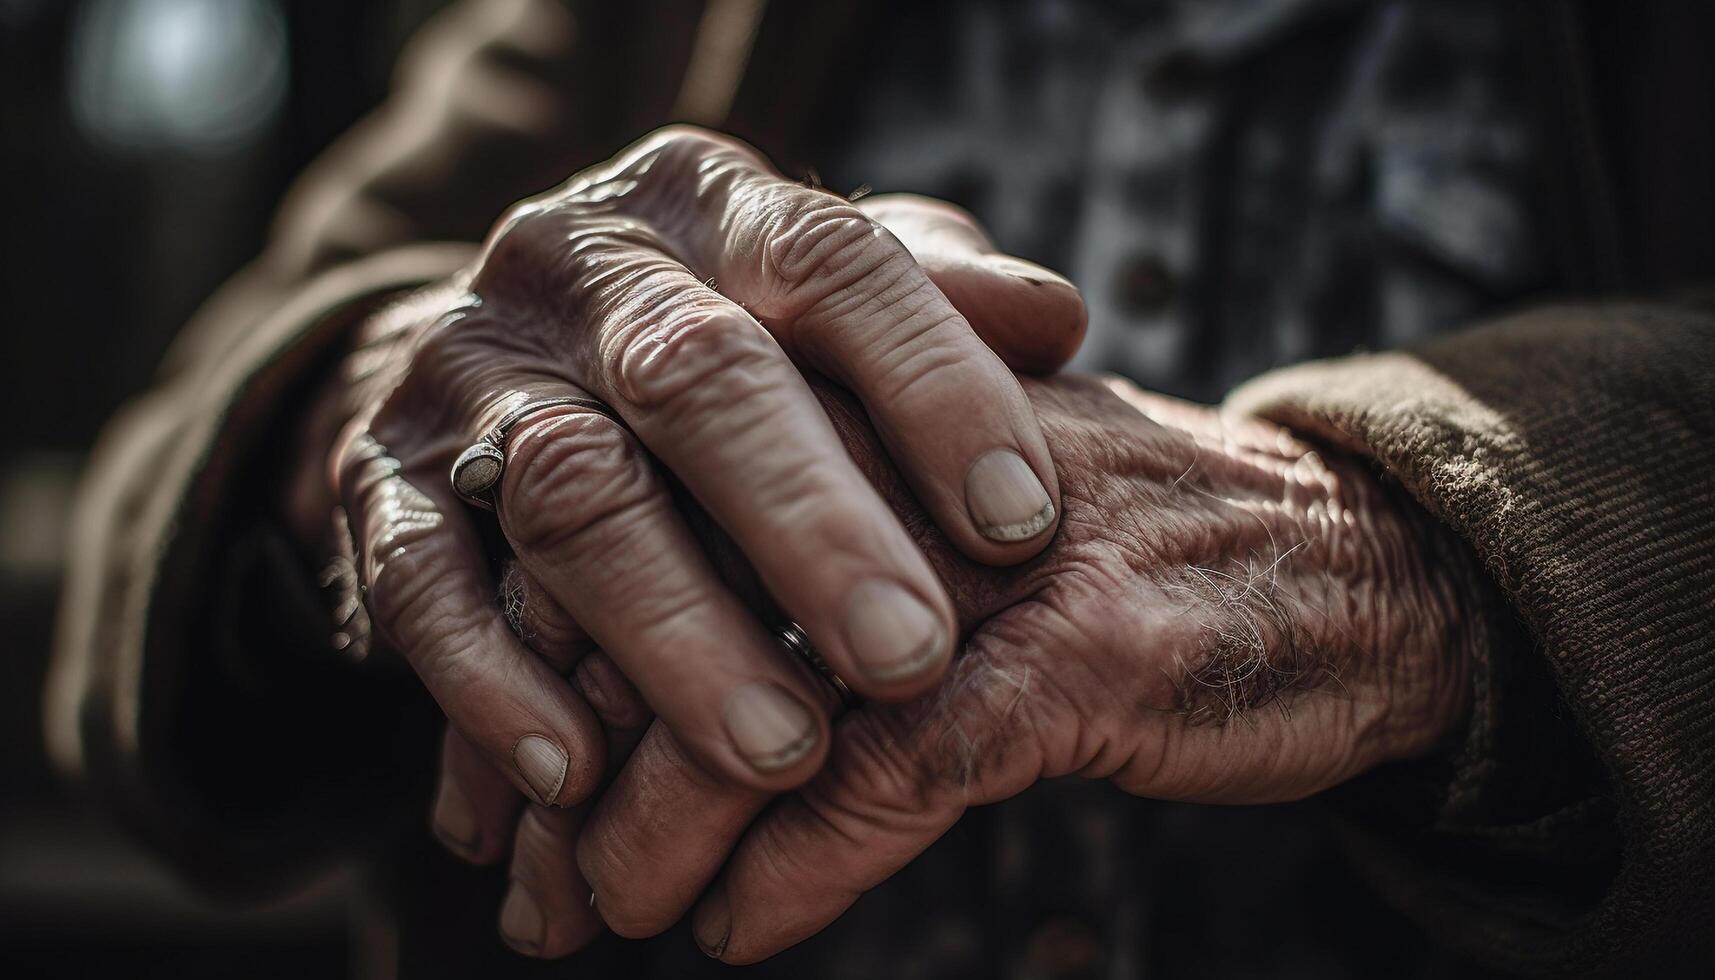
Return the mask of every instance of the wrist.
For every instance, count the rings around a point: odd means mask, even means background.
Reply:
[[[1460,740],[1474,701],[1473,680],[1488,652],[1492,620],[1505,605],[1464,541],[1401,490],[1389,487],[1385,492],[1392,531],[1384,545],[1394,551],[1380,565],[1394,572],[1386,593],[1390,607],[1391,638],[1395,651],[1384,760],[1393,761],[1420,758],[1450,749]]]

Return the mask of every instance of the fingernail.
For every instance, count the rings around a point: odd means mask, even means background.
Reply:
[[[1038,264],[1007,255],[996,254],[983,257],[983,262],[998,271],[1022,280],[1036,286],[1060,285],[1075,289],[1069,280],[1049,269]]]
[[[467,859],[476,851],[480,834],[475,812],[469,801],[457,785],[450,780],[443,779],[437,797],[433,813],[432,824],[437,837],[450,849]]]
[[[724,710],[724,719],[729,735],[738,751],[757,771],[768,772],[783,769],[799,761],[815,747],[819,732],[814,717],[805,706],[776,685],[766,682],[755,682],[735,689],[728,697]]]
[[[730,938],[731,923],[730,912],[724,886],[716,884],[710,891],[696,909],[693,918],[693,934],[696,941],[706,955],[718,959],[723,955]]]
[[[880,579],[870,579],[859,583],[852,591],[848,600],[845,623],[845,639],[854,658],[870,678],[881,681],[898,679],[920,673],[937,664],[945,649],[944,632],[934,612],[912,593],[892,582]]]
[[[565,778],[567,769],[567,757],[554,742],[545,737],[533,734],[522,737],[516,744],[513,751],[514,761],[523,776],[543,804],[554,805]]]
[[[979,458],[969,469],[966,480],[967,507],[976,526],[985,537],[1002,542],[1022,541],[1036,536],[1052,523],[1055,511],[1052,500],[1026,461],[1013,450],[996,449]]]
[[[530,955],[537,955],[542,947],[546,922],[539,906],[527,889],[517,882],[513,882],[503,903],[500,916],[500,929],[503,939],[515,950]]]

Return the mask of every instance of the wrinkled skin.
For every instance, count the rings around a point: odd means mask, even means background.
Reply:
[[[1477,581],[1445,534],[1348,460],[1326,460],[1276,426],[1141,392],[1123,381],[1065,376],[1024,383],[1054,454],[1065,510],[1060,531],[1043,555],[1015,569],[993,569],[961,557],[922,514],[856,407],[830,387],[821,396],[856,459],[914,531],[957,606],[966,640],[940,689],[906,704],[868,704],[840,718],[824,769],[807,785],[765,809],[770,797],[713,781],[659,729],[651,730],[589,816],[532,808],[519,826],[512,877],[544,913],[539,933],[508,938],[536,955],[564,955],[606,925],[627,936],[650,935],[669,926],[706,891],[692,922],[700,945],[730,963],[755,962],[811,935],[929,845],[970,806],[1006,799],[1040,779],[1071,774],[1110,779],[1126,792],[1156,798],[1232,803],[1281,802],[1317,793],[1385,761],[1422,756],[1448,737],[1465,709],[1472,642],[1466,617]]]
[[[1013,371],[1053,369],[1075,348],[1085,322],[1077,292],[1052,273],[997,253],[967,215],[941,203],[901,197],[851,204],[778,177],[749,148],[700,131],[666,130],[507,215],[470,272],[373,317],[319,419],[344,430],[307,470],[333,473],[333,500],[297,491],[289,510],[308,539],[336,502],[347,519],[376,634],[406,657],[449,716],[433,825],[452,851],[481,864],[510,855],[514,886],[501,913],[501,933],[523,953],[564,956],[607,926],[627,936],[661,931],[694,905],[698,942],[731,963],[760,959],[814,932],[941,834],[968,805],[1002,799],[1045,777],[1079,772],[1152,797],[1236,802],[1293,799],[1437,745],[1463,709],[1469,638],[1460,631],[1471,582],[1430,527],[1356,467],[1327,464],[1278,429],[1086,379],[1019,380]],[[535,398],[591,395],[619,418],[575,406],[532,412],[511,433],[494,542],[446,483],[451,459],[510,409]],[[999,450],[1015,456],[1048,521],[1000,524],[970,489],[978,460]],[[880,581],[919,612],[901,618],[931,637],[902,671],[874,671],[874,608],[853,612]],[[763,615],[793,618],[867,704],[837,720],[829,687],[772,643]],[[775,699],[762,726],[734,733],[762,687]],[[494,545],[516,557],[495,581]],[[782,732],[787,753],[756,744]]]
[[[336,503],[350,528],[357,575],[376,634],[408,659],[470,750],[535,801],[564,807],[588,797],[601,773],[607,741],[596,714],[562,674],[577,661],[576,645],[537,628],[516,636],[497,606],[482,530],[491,520],[451,492],[452,461],[510,413],[546,399],[594,399],[612,411],[560,404],[524,413],[507,437],[504,478],[492,492],[502,539],[532,587],[572,615],[705,769],[752,789],[781,792],[810,778],[826,754],[828,716],[817,685],[779,652],[764,626],[717,576],[675,506],[663,465],[732,538],[781,606],[857,691],[873,700],[905,700],[931,690],[951,658],[956,625],[950,600],[911,538],[848,457],[803,379],[800,364],[826,373],[863,400],[915,493],[963,553],[1000,565],[1038,553],[1057,525],[1057,485],[1044,439],[1013,371],[1056,366],[1077,347],[1086,316],[1076,289],[1049,271],[997,252],[967,214],[940,202],[900,196],[853,203],[778,175],[751,148],[719,135],[678,126],[660,131],[502,217],[470,270],[370,318],[320,419],[337,421],[343,434],[305,438],[323,454],[304,470],[331,476],[331,501],[309,479],[290,505],[301,535],[316,537]]]

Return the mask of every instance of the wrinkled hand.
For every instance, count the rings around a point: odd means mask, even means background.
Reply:
[[[1012,372],[1053,370],[1079,345],[1086,315],[1076,289],[1052,272],[997,252],[967,214],[943,203],[901,195],[851,202],[778,177],[750,148],[710,132],[664,129],[506,216],[469,272],[374,315],[301,435],[307,463],[286,493],[286,515],[304,541],[319,548],[335,505],[349,524],[359,580],[378,639],[402,653],[449,716],[434,826],[455,853],[482,863],[502,856],[525,797],[521,852],[573,829],[608,757],[623,759],[656,711],[703,773],[761,790],[785,790],[813,774],[826,751],[828,702],[821,682],[779,651],[750,608],[715,574],[673,500],[686,490],[760,573],[781,614],[799,621],[855,690],[880,701],[915,696],[933,685],[947,664],[955,632],[951,603],[910,537],[853,464],[801,378],[800,364],[837,379],[866,404],[889,449],[950,539],[981,562],[1013,563],[1039,551],[1057,525],[1057,483],[1041,432]],[[451,494],[447,473],[455,456],[521,403],[562,395],[594,396],[624,421],[572,406],[531,412],[510,433],[505,479],[496,492],[500,534]],[[489,558],[515,554],[501,609]]]
[[[1118,381],[1062,377],[1025,383],[1060,473],[1064,518],[1052,546],[1030,563],[1002,571],[968,561],[915,515],[910,494],[853,404],[830,392],[823,399],[865,471],[911,524],[958,607],[966,641],[945,682],[930,696],[905,704],[867,704],[838,720],[828,763],[812,781],[766,808],[770,796],[708,779],[658,725],[651,729],[581,829],[573,860],[572,839],[540,835],[513,860],[515,888],[538,914],[502,924],[538,930],[513,939],[545,956],[568,953],[590,935],[585,881],[606,924],[624,936],[649,935],[672,925],[697,899],[693,930],[706,951],[734,964],[759,960],[813,934],[927,847],[970,806],[1003,800],[1042,779],[1071,774],[1110,779],[1126,792],[1155,798],[1240,803],[1291,800],[1332,786],[1385,761],[1424,755],[1444,739],[1466,709],[1476,577],[1441,530],[1352,463],[1324,459],[1277,427],[1150,395]]]
[[[506,216],[467,276],[373,318],[350,364],[345,430],[331,465],[377,635],[406,656],[471,752],[541,804],[573,804],[594,788],[604,755],[599,719],[562,675],[592,643],[599,645],[707,771],[764,791],[793,787],[815,771],[826,751],[827,718],[817,690],[712,569],[678,512],[658,459],[738,545],[780,605],[858,692],[883,701],[918,695],[938,680],[953,647],[952,604],[908,534],[848,457],[804,382],[796,361],[834,378],[863,401],[914,490],[953,542],[984,563],[1017,562],[1041,548],[1057,523],[1057,483],[1042,434],[1012,370],[1053,368],[1077,346],[1085,316],[1077,291],[1051,272],[996,253],[964,212],[938,202],[896,198],[859,206],[777,176],[748,146],[699,130],[676,128],[659,132]],[[481,518],[451,493],[447,476],[454,457],[517,406],[552,396],[592,396],[624,421],[575,406],[534,411],[511,430],[504,479],[496,491],[500,532],[530,585],[582,627],[578,638],[526,630],[522,644],[496,606]]]

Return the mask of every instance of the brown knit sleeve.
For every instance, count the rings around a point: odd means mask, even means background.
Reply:
[[[1496,967],[1556,973],[1637,969],[1653,961],[1685,965],[1710,948],[1715,922],[1715,318],[1690,310],[1637,304],[1533,310],[1418,349],[1309,364],[1265,375],[1232,394],[1230,409],[1264,416],[1369,458],[1468,543],[1522,624],[1509,640],[1503,630],[1478,673],[1476,714],[1466,744],[1452,760],[1431,820],[1412,822],[1400,795],[1369,808],[1351,830],[1361,863],[1380,888],[1445,940]]]

